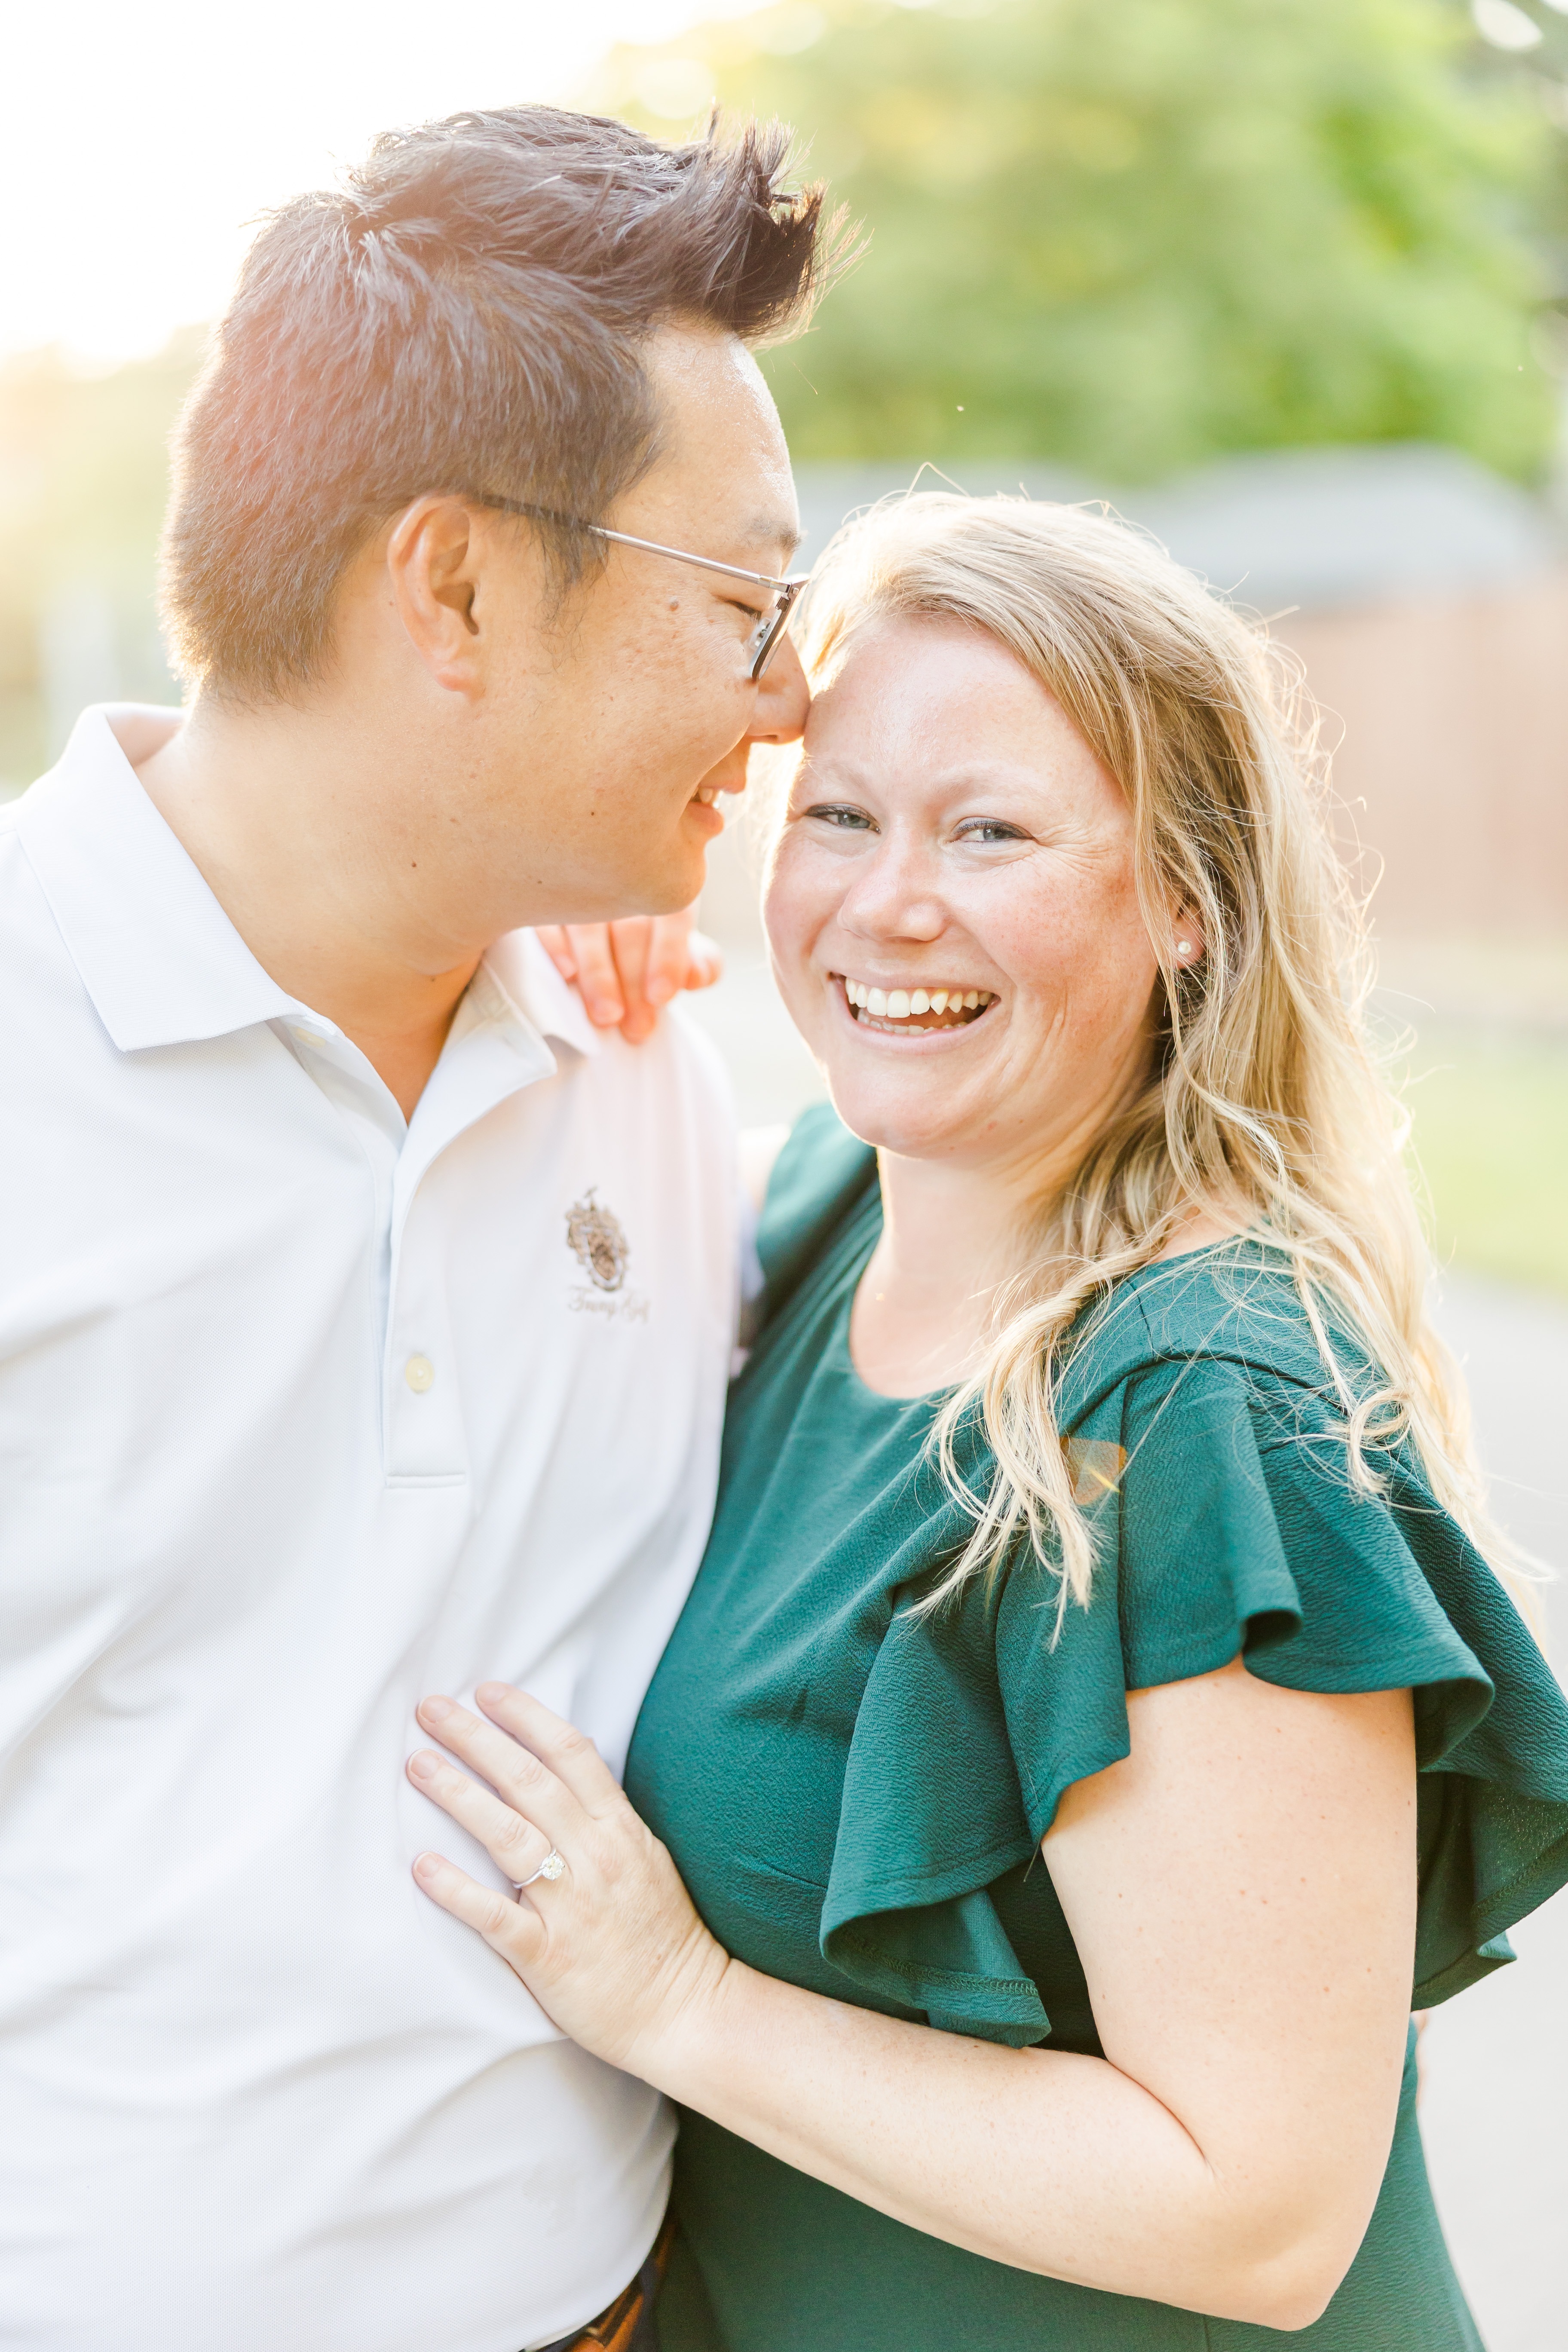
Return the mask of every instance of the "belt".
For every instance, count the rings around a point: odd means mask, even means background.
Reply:
[[[668,2263],[674,2233],[674,2221],[668,2219],[654,2247],[634,2280],[601,2314],[583,2326],[541,2348],[541,2352],[658,2352],[654,2317],[654,2303]]]

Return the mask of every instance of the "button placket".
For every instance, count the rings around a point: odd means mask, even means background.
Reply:
[[[468,1475],[467,1450],[455,1372],[455,1353],[447,1318],[438,1216],[422,1219],[418,1199],[413,1201],[395,1241],[389,1297],[387,1339],[384,1367],[384,1402],[388,1482],[462,1482]]]
[[[468,1134],[505,1099],[556,1070],[553,1058],[541,1038],[525,1032],[488,980],[464,999],[439,1061],[407,1127],[395,1180],[382,1391],[388,1484],[449,1484],[466,1481],[469,1465],[447,1285],[454,1202],[437,1167],[457,1139]]]

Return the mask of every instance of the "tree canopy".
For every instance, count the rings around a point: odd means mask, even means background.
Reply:
[[[1542,465],[1553,433],[1553,388],[1530,353],[1530,319],[1552,288],[1529,219],[1541,216],[1553,131],[1518,75],[1487,72],[1468,16],[1445,0],[1088,0],[787,1],[754,16],[708,25],[664,47],[616,51],[594,97],[668,137],[705,115],[708,99],[785,118],[868,236],[865,254],[804,340],[770,356],[768,368],[798,457],[1047,456],[1121,482],[1152,478],[1236,448],[1430,437],[1526,478]]]

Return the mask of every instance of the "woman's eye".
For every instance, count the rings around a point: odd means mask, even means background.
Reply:
[[[965,842],[989,842],[1019,841],[1028,838],[1022,828],[1003,820],[970,820],[958,829],[954,838]]]
[[[865,811],[850,804],[813,804],[801,813],[807,817],[818,820],[839,829],[853,830],[872,830],[873,822]]]

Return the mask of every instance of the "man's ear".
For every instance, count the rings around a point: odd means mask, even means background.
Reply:
[[[386,546],[385,565],[395,611],[412,646],[436,683],[445,689],[477,698],[484,688],[479,652],[479,629],[475,613],[483,532],[472,509],[458,497],[429,495],[416,500],[395,521]]]

